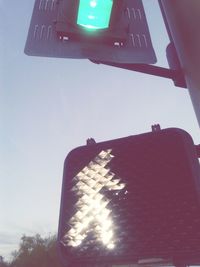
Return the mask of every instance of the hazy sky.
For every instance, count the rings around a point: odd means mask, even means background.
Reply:
[[[150,131],[152,124],[159,123],[162,128],[177,127],[184,129],[191,134],[195,142],[199,144],[199,129],[187,89],[174,87],[172,81],[165,79],[100,65],[96,65],[86,60],[58,59],[28,57],[23,52],[33,7],[34,0],[22,0],[18,1],[10,0],[0,0],[0,49],[1,53],[0,70],[0,156],[0,255],[6,256],[17,247],[22,234],[32,234],[39,233],[43,235],[57,232],[62,176],[64,159],[71,149],[84,144],[87,138],[91,137],[95,138],[97,142]],[[144,0],[154,45],[159,61],[159,65],[166,66],[165,49],[168,41],[156,0]]]

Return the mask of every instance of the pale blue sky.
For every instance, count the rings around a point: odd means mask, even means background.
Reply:
[[[151,125],[159,122],[162,128],[177,127],[184,129],[191,134],[195,142],[199,142],[199,129],[187,89],[175,87],[171,81],[166,79],[100,65],[96,65],[86,60],[58,59],[28,57],[23,52],[33,6],[35,0],[23,0],[19,1],[9,0],[0,0],[0,27],[1,39],[0,49],[1,53],[0,76],[0,145],[1,149],[0,174],[0,255],[7,256],[17,245],[22,234],[30,234],[39,233],[43,235],[57,232],[62,176],[64,159],[71,149],[84,144],[88,137],[94,137],[97,142],[150,131]],[[156,0],[145,0],[145,4],[155,49],[161,65],[166,66],[165,51],[167,40]]]

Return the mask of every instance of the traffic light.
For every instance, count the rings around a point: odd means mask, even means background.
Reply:
[[[192,139],[189,134],[182,130],[174,128],[167,129],[118,139],[99,143],[94,143],[74,149],[67,156],[64,167],[58,239],[59,252],[65,266],[87,267],[102,266],[114,266],[118,264],[133,264],[152,259],[166,261],[178,264],[200,264],[200,172],[197,154]]]
[[[110,21],[113,5],[113,1],[111,0],[97,1],[99,0],[80,0],[77,4],[78,9],[76,13],[76,22],[75,24],[79,25],[85,28],[85,29],[94,30],[105,29],[109,28]]]
[[[97,61],[103,61],[119,63],[147,63],[151,64],[156,62],[156,57],[153,49],[142,0],[48,0],[36,0],[34,8],[25,49],[25,53],[29,55],[38,56],[73,58],[86,58]]]
[[[122,19],[122,12],[125,7],[125,2],[122,0],[87,0],[71,1],[63,1],[59,8],[58,19],[56,25],[56,30],[60,38],[67,38],[68,41],[78,41],[84,43],[89,43],[95,45],[101,44],[113,46],[116,44],[121,45],[126,41],[127,33],[126,35],[127,28],[126,30],[127,25]]]
[[[85,28],[91,30],[107,29],[109,27],[112,9],[113,5],[113,1],[111,0],[97,1],[99,0],[80,0],[79,3],[77,18],[77,25],[80,25]]]

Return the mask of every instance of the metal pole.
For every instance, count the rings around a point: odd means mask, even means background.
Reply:
[[[200,0],[160,0],[160,3],[165,14],[167,22],[169,27],[170,33],[177,51],[178,56],[183,70],[187,86],[189,90],[190,95],[199,125],[200,127],[200,29]]]

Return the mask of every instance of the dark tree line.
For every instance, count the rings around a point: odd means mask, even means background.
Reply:
[[[19,245],[19,249],[13,252],[12,254],[12,258],[10,262],[5,262],[1,256],[0,257],[0,267],[62,267],[62,266],[58,257],[57,253],[56,242],[56,238],[55,236],[51,236],[47,238],[43,238],[38,234],[34,235],[36,236],[25,236],[27,235],[22,236],[21,241]]]

